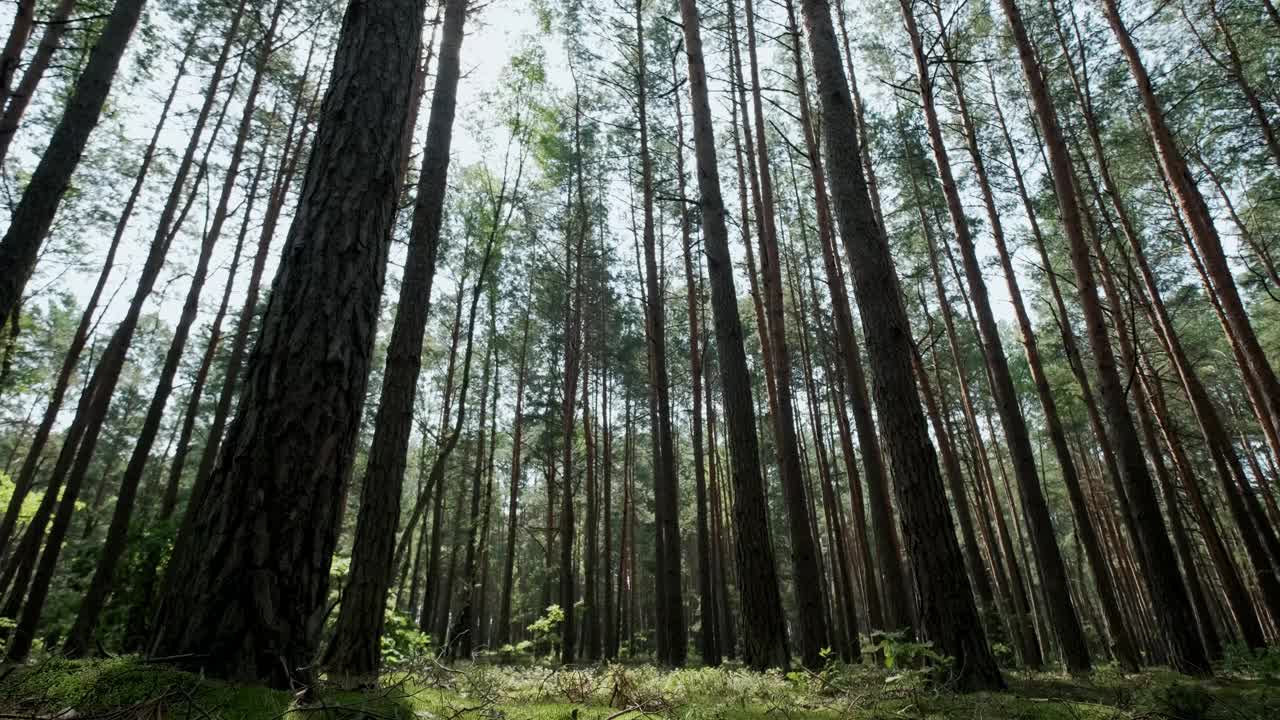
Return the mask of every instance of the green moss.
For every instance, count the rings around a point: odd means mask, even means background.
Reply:
[[[130,657],[95,661],[52,660],[13,670],[0,681],[0,715],[48,716],[74,709],[81,717],[158,716],[180,720],[459,720],[473,718],[513,720],[604,720],[626,708],[643,708],[619,719],[664,718],[683,720],[940,720],[946,718],[1010,718],[1025,720],[1263,720],[1280,717],[1280,685],[1266,679],[1228,675],[1207,681],[1159,671],[1127,677],[1105,668],[1084,679],[1056,675],[1010,673],[1008,692],[959,695],[928,688],[914,678],[863,666],[835,666],[820,675],[752,672],[731,668],[664,671],[641,665],[572,670],[531,667],[508,668],[479,664],[467,666],[462,673],[441,671],[433,665],[387,678],[382,690],[359,692],[323,688],[316,703],[301,707],[289,693],[252,686],[223,683]]]

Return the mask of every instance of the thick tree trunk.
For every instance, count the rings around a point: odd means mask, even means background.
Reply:
[[[698,9],[695,0],[681,0],[680,5],[687,58],[701,213],[726,419],[734,493],[734,525],[737,535],[736,558],[739,578],[751,578],[751,583],[738,583],[744,633],[744,663],[757,670],[790,665],[774,555],[768,532],[764,484],[761,472],[750,377],[747,367],[741,321],[738,312],[723,200],[721,194]]]
[[[394,575],[394,550],[405,466],[421,362],[423,342],[439,246],[458,82],[461,74],[460,55],[466,12],[466,0],[450,0],[447,5],[436,83],[410,233],[410,242],[395,320],[389,342],[381,395],[363,483],[349,578],[343,590],[335,634],[326,655],[326,665],[336,674],[352,677],[375,677],[380,669],[382,632],[386,600]]]
[[[795,38],[792,54],[800,103],[800,117],[813,179],[818,229],[827,284],[831,294],[837,339],[840,345],[842,378],[852,408],[872,505],[872,524],[878,551],[881,579],[877,582],[873,571],[866,575],[869,616],[876,628],[884,624],[882,608],[886,606],[890,629],[911,627],[912,621],[908,603],[897,601],[910,596],[901,564],[900,542],[894,520],[880,444],[866,391],[866,381],[844,277],[840,267],[827,188],[826,172],[821,159],[820,145],[809,108],[809,95],[793,2],[788,1],[789,26]],[[867,547],[866,564],[871,567],[861,496],[860,490],[852,496],[858,500],[853,508],[862,546]],[[846,456],[846,464],[849,468],[851,488],[858,480],[850,451]],[[880,589],[885,590],[886,598],[880,598]]]
[[[39,252],[86,147],[90,134],[98,122],[121,60],[147,0],[117,0],[79,78],[47,148],[13,212],[8,229],[0,242],[0,266],[6,270],[0,276],[0,317],[8,318],[21,300],[26,283],[34,271]]]
[[[803,0],[802,6],[824,118],[824,138],[836,214],[854,270],[854,284],[872,367],[874,395],[889,453],[915,587],[921,632],[939,651],[954,658],[955,686],[965,691],[1003,687],[1003,682],[981,625],[950,514],[934,448],[930,442],[910,363],[911,337],[902,296],[884,233],[873,211],[861,165],[860,144],[854,122],[854,110],[826,0]]]
[[[331,555],[336,543],[342,497],[352,469],[400,180],[398,166],[411,96],[411,81],[419,55],[425,0],[398,0],[374,5],[352,3],[344,19],[330,85],[295,216],[255,351],[248,363],[244,395],[208,489],[185,528],[169,572],[152,651],[159,655],[198,654],[197,664],[215,676],[258,679],[286,689],[298,680],[308,686],[326,606]]]

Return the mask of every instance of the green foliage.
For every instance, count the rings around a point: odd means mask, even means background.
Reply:
[[[1141,695],[1140,704],[1168,720],[1209,720],[1211,710],[1216,702],[1215,697],[1200,684],[1176,678],[1168,681],[1159,680]]]
[[[752,672],[738,667],[694,668],[668,671],[649,665],[608,665],[591,668],[506,667],[465,663],[446,670],[432,666],[396,671],[380,689],[353,693],[322,684],[314,704],[303,706],[292,693],[210,681],[199,676],[126,657],[93,661],[48,660],[38,665],[19,668],[0,679],[0,716],[47,717],[72,711],[79,717],[121,718],[151,716],[190,720],[305,720],[374,717],[380,720],[451,718],[504,718],[508,720],[603,720],[629,709],[627,716],[669,720],[765,720],[769,718],[838,720],[869,720],[969,718],[1017,718],[1021,720],[1262,720],[1280,716],[1280,692],[1275,685],[1255,679],[1218,683],[1160,672],[1127,677],[1109,671],[1071,680],[1038,674],[1033,681],[1011,673],[1009,692],[964,695],[894,680],[897,675],[868,663],[848,665],[832,660],[822,673]]]
[[[40,493],[29,493],[23,501],[17,522],[21,526],[29,522],[36,512],[41,499]],[[13,480],[6,474],[0,472],[0,507],[8,507],[11,498],[15,487]]]
[[[565,619],[564,610],[557,604],[551,604],[546,610],[545,614],[535,622],[526,627],[534,636],[537,644],[549,644],[554,647],[560,640],[560,629]]]
[[[389,668],[395,668],[429,654],[431,650],[431,637],[420,630],[412,617],[392,609],[387,611],[381,642],[383,665]]]
[[[1272,647],[1252,649],[1238,642],[1224,647],[1224,655],[1220,665],[1222,671],[1233,675],[1260,678],[1272,681],[1280,680],[1280,648]]]

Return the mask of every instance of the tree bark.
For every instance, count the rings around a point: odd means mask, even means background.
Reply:
[[[235,190],[267,65],[274,51],[275,34],[284,4],[278,0],[258,50],[254,76],[246,98],[218,203],[208,227],[205,231],[187,295],[158,379],[157,385],[133,451],[120,482],[120,487],[107,536],[103,544],[96,569],[83,598],[74,623],[63,645],[63,653],[69,657],[81,657],[89,652],[100,614],[111,590],[118,561],[123,556],[135,500],[189,337],[198,314],[200,298],[207,277],[212,256],[229,215],[231,197]],[[263,167],[260,162],[248,189],[245,213],[251,216]],[[241,246],[238,242],[235,253],[237,257]]]
[[[299,681],[308,686],[326,605],[330,561],[337,538],[339,511],[352,468],[400,182],[398,166],[411,96],[411,81],[419,55],[425,0],[399,0],[376,4],[353,3],[347,9],[298,211],[293,222],[256,348],[247,366],[245,391],[216,469],[172,560],[152,649],[157,656],[198,654],[195,663],[214,676],[257,679],[284,689]]]
[[[386,600],[394,575],[396,527],[400,517],[400,501],[420,369],[423,342],[437,260],[447,180],[458,83],[461,74],[460,55],[466,12],[466,0],[450,0],[446,7],[439,63],[411,228],[409,249],[392,332],[389,340],[380,401],[362,489],[349,577],[343,592],[334,638],[326,653],[326,664],[333,673],[349,677],[375,677],[380,669],[382,633]]]
[[[7,268],[0,276],[0,317],[7,318],[21,301],[26,283],[34,271],[39,252],[86,147],[90,134],[98,122],[121,60],[147,0],[117,0],[80,76],[46,150],[12,214],[8,230],[0,241],[0,267]]]
[[[861,165],[860,143],[854,123],[854,106],[842,66],[827,0],[801,1],[824,119],[823,133],[836,213],[854,272],[854,284],[872,368],[874,394],[891,463],[906,544],[915,581],[916,605],[922,633],[944,654],[954,658],[955,686],[966,691],[999,688],[1004,685],[981,625],[947,503],[944,487],[912,374],[910,359],[911,335],[903,300],[884,232],[873,211]]]
[[[1160,598],[1156,611],[1165,641],[1169,644],[1173,663],[1179,670],[1202,673],[1210,671],[1204,646],[1195,629],[1195,616],[1176,566],[1176,557],[1165,528],[1116,364],[1090,263],[1090,254],[1083,230],[1072,161],[1051,98],[1015,0],[999,0],[1011,27],[1036,115],[1047,146],[1051,172],[1064,230],[1071,249],[1071,258],[1113,444],[1118,456],[1121,476],[1135,520],[1138,546],[1150,569],[1153,596]]]
[[[738,589],[743,622],[744,663],[756,670],[790,665],[776,566],[768,532],[766,502],[755,423],[755,412],[734,283],[724,205],[722,200],[698,9],[695,0],[681,0],[680,5],[687,59],[703,236],[712,300],[735,500],[733,511],[737,538],[736,559],[739,577],[752,579],[750,585],[739,582]]]
[[[511,643],[511,612],[515,558],[519,511],[519,497],[523,471],[521,463],[523,449],[524,399],[528,376],[529,337],[531,322],[531,315],[527,312],[523,324],[520,356],[517,377],[516,400],[512,436],[511,469],[506,547],[498,625],[497,644],[501,646]]]
[[[1190,172],[1186,161],[1165,118],[1164,110],[1130,33],[1124,25],[1115,0],[1102,0],[1104,13],[1125,58],[1138,89],[1151,136],[1164,176],[1168,179],[1207,270],[1214,291],[1223,307],[1230,332],[1228,341],[1238,348],[1246,363],[1241,369],[1260,389],[1261,400],[1273,423],[1280,423],[1280,383],[1258,340],[1236,285],[1211,213]]]
[[[5,161],[14,136],[34,94],[60,45],[61,39],[68,27],[71,14],[76,6],[78,0],[60,0],[46,24],[46,28],[36,49],[18,85],[9,92],[5,102],[0,104],[3,111],[0,115],[0,165]]]
[[[1026,519],[1053,628],[1062,649],[1067,670],[1074,674],[1085,673],[1092,665],[1079,618],[1070,596],[1069,583],[1050,514],[1040,485],[1029,434],[1013,382],[969,225],[952,169],[933,95],[933,82],[910,0],[899,0],[903,18],[911,41],[921,101],[934,160],[959,249],[970,296],[972,300],[994,400],[1001,419],[1022,501],[1020,510]],[[951,40],[943,36],[942,43],[945,48]],[[963,109],[963,95],[961,91],[958,95]]]

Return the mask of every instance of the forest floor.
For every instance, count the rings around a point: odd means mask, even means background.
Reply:
[[[378,720],[640,720],[645,717],[679,720],[819,719],[846,720],[922,720],[940,718],[1012,718],[1030,720],[1274,720],[1280,717],[1280,678],[1221,673],[1213,679],[1194,679],[1158,670],[1128,677],[1106,668],[1082,679],[1047,673],[1008,673],[1007,692],[960,695],[927,686],[915,674],[858,666],[834,667],[822,673],[754,673],[738,669],[690,669],[664,673],[649,665],[611,665],[584,670],[468,664],[451,670],[430,662],[385,682],[381,689],[362,692],[323,688],[306,704],[290,693],[222,682],[129,658],[80,662],[53,660],[0,672],[0,720],[162,720],[344,720],[351,717]]]

